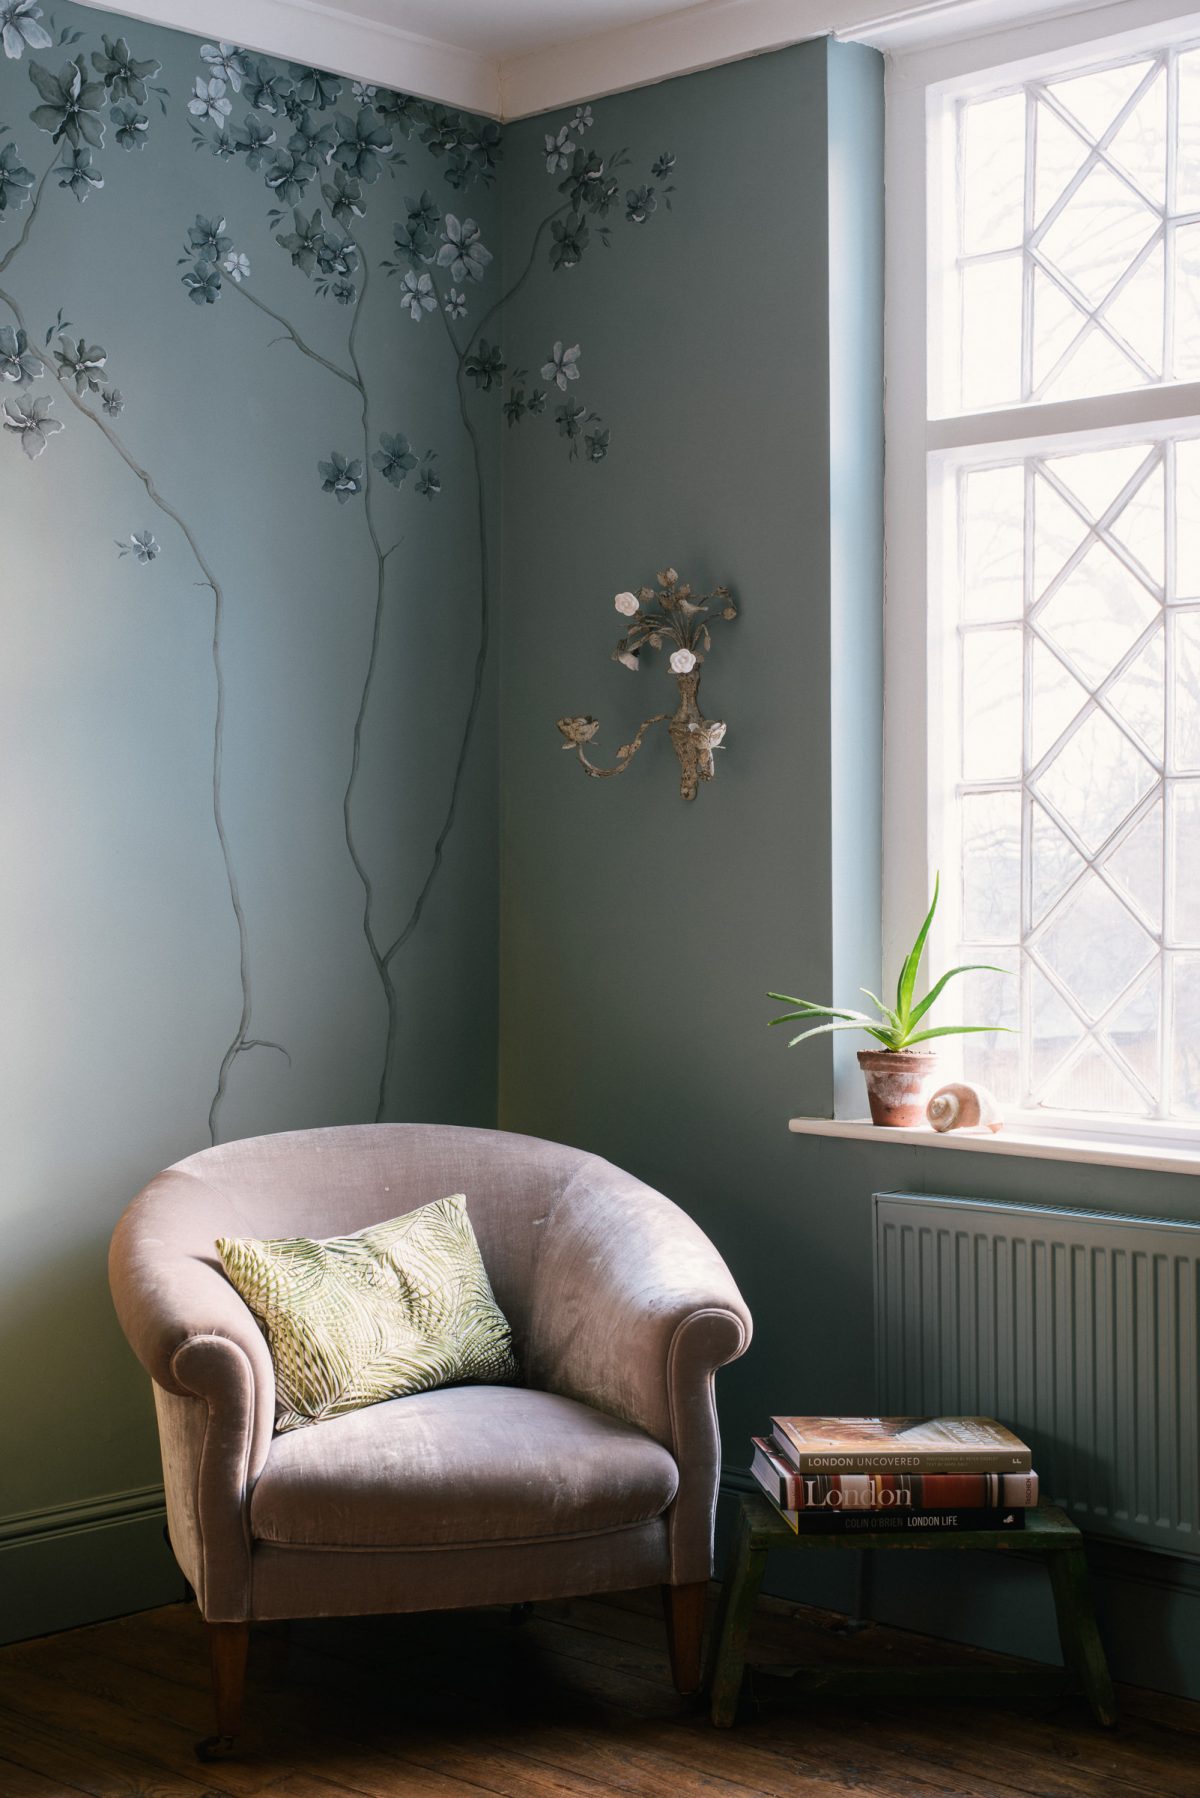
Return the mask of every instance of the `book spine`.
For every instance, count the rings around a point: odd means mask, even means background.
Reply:
[[[977,1507],[971,1508],[876,1513],[872,1512],[812,1514],[802,1510],[795,1511],[797,1533],[821,1535],[888,1533],[894,1534],[945,1531],[960,1533],[975,1531],[1017,1530],[1025,1528],[1025,1511],[1023,1507]]]
[[[982,1448],[977,1451],[933,1451],[917,1454],[865,1450],[842,1454],[816,1451],[798,1451],[789,1443],[786,1455],[794,1471],[809,1474],[845,1474],[896,1473],[911,1474],[1028,1473],[1032,1471],[1032,1454],[1030,1450],[1010,1451]]]
[[[802,1446],[795,1441],[787,1417],[771,1417],[775,1442],[795,1472],[823,1474],[893,1472],[930,1474],[937,1473],[1026,1473],[1032,1470],[1032,1451],[1026,1446],[1008,1448],[984,1441],[973,1447],[931,1448],[916,1451],[900,1449],[873,1449],[863,1446],[845,1450],[819,1450]]]
[[[755,1465],[770,1475],[773,1485],[764,1487],[782,1507],[810,1511],[877,1511],[905,1509],[988,1508],[1037,1505],[1039,1488],[1037,1474],[968,1473],[964,1474],[846,1473],[827,1475],[798,1473],[791,1469],[777,1446],[755,1437]]]
[[[972,1507],[943,1510],[920,1510],[896,1512],[844,1512],[815,1513],[780,1505],[765,1486],[765,1495],[793,1533],[806,1535],[907,1534],[930,1532],[1012,1531],[1025,1528],[1025,1507]]]

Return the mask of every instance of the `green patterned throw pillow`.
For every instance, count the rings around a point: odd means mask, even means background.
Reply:
[[[504,1382],[517,1376],[510,1327],[495,1302],[461,1193],[349,1236],[326,1239],[239,1240],[221,1237],[215,1244],[228,1277],[257,1318],[269,1344],[276,1375],[276,1430],[283,1432],[393,1397],[465,1381]]]

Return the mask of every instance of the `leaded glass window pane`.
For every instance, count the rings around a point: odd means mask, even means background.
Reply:
[[[958,109],[957,378],[948,409],[968,412],[1019,403],[1072,399],[1200,376],[1200,49],[1172,50],[960,102]]]
[[[992,962],[1011,974],[973,975],[963,987],[964,1013],[1013,1024],[1013,1038],[964,1038],[965,1071],[1021,1106],[1154,1118],[1200,1116],[1200,603],[1197,591],[1200,432],[1175,438],[1022,456],[957,474],[957,687],[960,703],[955,817],[959,850],[959,962]],[[1102,98],[1121,106],[1115,75]]]

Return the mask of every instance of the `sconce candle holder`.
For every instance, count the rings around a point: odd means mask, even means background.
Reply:
[[[727,587],[719,586],[705,596],[694,595],[690,585],[681,584],[676,570],[670,567],[657,573],[658,586],[617,593],[614,603],[617,611],[632,621],[627,635],[618,642],[612,658],[636,673],[643,650],[670,647],[669,666],[676,678],[680,697],[675,713],[660,713],[643,721],[633,739],[618,749],[616,766],[605,768],[594,765],[584,752],[601,727],[592,715],[559,719],[556,726],[565,738],[564,750],[574,751],[586,774],[600,780],[625,773],[651,727],[665,722],[681,768],[680,794],[687,801],[695,799],[699,781],[714,778],[714,751],[721,746],[727,730],[725,722],[706,719],[698,708],[700,669],[712,647],[711,624],[735,619],[738,611]]]

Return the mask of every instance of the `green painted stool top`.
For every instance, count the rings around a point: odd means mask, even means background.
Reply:
[[[1082,1544],[1081,1532],[1058,1507],[1040,1506],[1029,1510],[1024,1529],[955,1531],[922,1530],[906,1531],[857,1531],[840,1533],[793,1531],[766,1498],[754,1493],[742,1496],[742,1510],[752,1543],[763,1548],[908,1549],[936,1548],[942,1551],[987,1548],[1041,1554],[1059,1553]]]

